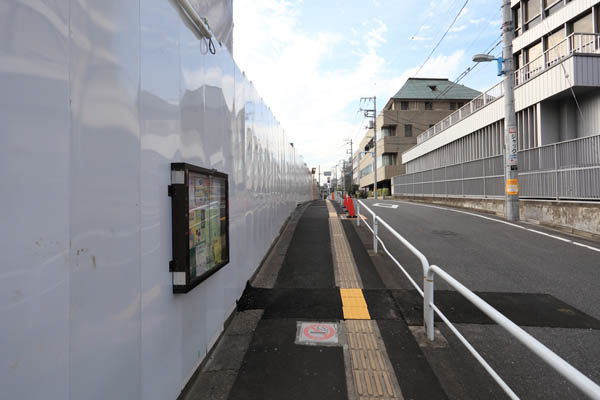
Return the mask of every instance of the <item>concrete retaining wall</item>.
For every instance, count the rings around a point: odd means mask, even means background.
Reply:
[[[594,202],[579,202],[520,199],[520,212],[521,220],[542,225],[563,231],[594,239],[600,239],[600,203]],[[395,198],[412,201],[445,205],[460,208],[470,209],[493,214],[504,217],[504,199],[449,198],[413,196],[400,196],[396,195]]]

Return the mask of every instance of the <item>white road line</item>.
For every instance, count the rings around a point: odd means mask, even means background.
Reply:
[[[465,211],[458,210],[445,207],[436,206],[432,205],[398,200],[385,200],[399,203],[433,208],[469,215],[515,227],[521,229],[552,238],[575,245],[586,248],[593,251],[600,252],[600,248],[598,248],[568,239],[557,236],[522,226],[509,222]]]

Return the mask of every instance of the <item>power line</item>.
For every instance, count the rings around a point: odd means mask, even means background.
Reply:
[[[480,63],[481,62],[478,62],[473,65],[469,67],[458,76],[453,82],[450,86],[449,86],[433,100],[436,100],[447,93],[457,84],[476,68]],[[493,42],[492,45],[493,47],[486,52],[486,54],[489,54],[497,48],[502,42],[501,38],[500,36],[500,41],[498,41],[494,46]],[[499,39],[495,39],[494,42]]]
[[[393,122],[406,124],[407,123],[425,131],[431,127],[429,125],[410,120],[410,119],[399,117],[394,117],[390,115],[385,115],[385,119],[393,121]],[[444,95],[476,68],[480,63],[475,63],[474,65],[469,67],[458,76],[452,84],[445,89],[435,98],[432,100],[436,100]],[[502,42],[500,37],[495,39],[493,43],[489,47],[485,54],[489,54],[495,50]],[[499,38],[501,41],[496,42]]]
[[[353,138],[353,139],[355,142],[357,137],[360,133],[362,127],[363,129],[363,124],[366,118],[366,116],[364,116],[358,127],[358,128]]]
[[[486,29],[489,25],[485,23],[483,23],[481,28],[479,32],[474,39],[470,44],[465,51],[468,54],[469,51],[481,36]],[[484,22],[492,18],[492,16],[498,11],[493,11],[493,12],[484,17],[481,18]],[[502,37],[502,35],[501,34],[499,37],[500,41]]]
[[[465,2],[459,11],[454,18],[452,22],[438,42],[427,57],[423,64],[421,66],[416,73],[415,76],[417,76],[422,69],[435,51],[441,43],[455,23],[458,18],[466,6],[469,1],[470,0],[466,0]]]
[[[431,23],[431,18],[427,18],[425,22],[422,23],[415,33],[415,34],[410,37],[410,40],[414,40],[414,39],[421,31],[426,25],[427,23]],[[448,8],[442,13],[443,15],[447,14],[450,10],[459,1],[455,1],[455,3],[453,4],[449,4]],[[441,30],[441,29],[439,29],[435,34],[436,37]]]

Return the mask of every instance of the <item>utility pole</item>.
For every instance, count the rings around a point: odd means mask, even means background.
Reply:
[[[322,195],[321,191],[320,176],[320,163],[318,166],[318,180],[319,192],[318,190],[319,194],[319,199],[321,199]]]
[[[353,140],[351,139],[346,139],[345,142],[350,144],[350,162],[351,166],[350,173],[350,192],[354,191],[353,190]]]
[[[373,109],[361,109],[366,117],[372,116],[373,120],[373,128],[374,132],[373,137],[372,166],[374,179],[374,199],[377,199],[377,171],[376,160],[377,138],[377,133],[376,135],[377,127],[376,120],[377,116],[376,111],[376,96],[371,97],[365,97],[361,98],[361,101],[364,100],[368,101],[373,100]]]
[[[514,34],[514,26],[512,18],[511,4],[511,0],[502,0],[502,21],[503,43],[504,81],[505,95],[504,93],[505,109],[505,191],[505,215],[507,220],[512,221],[519,221],[519,196],[518,173],[518,146],[517,129],[514,100],[514,62],[513,57],[512,42]]]
[[[342,190],[345,194],[346,191],[345,182],[345,168],[346,170],[345,160],[342,160]]]

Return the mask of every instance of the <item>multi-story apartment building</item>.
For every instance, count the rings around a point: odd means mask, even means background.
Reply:
[[[383,109],[377,117],[377,172],[378,188],[390,188],[391,177],[404,173],[404,167],[401,162],[399,155],[416,144],[416,137],[421,133],[480,94],[480,92],[458,84],[454,84],[447,79],[425,78],[409,78],[396,94],[390,98]],[[358,145],[358,150],[353,156],[353,165],[355,173],[355,182],[363,189],[367,188],[373,190],[373,173],[371,149],[373,145],[373,131],[372,126]]]
[[[520,197],[542,198],[600,199],[600,7],[600,0],[512,0],[511,4],[515,23],[513,46],[515,65],[515,104],[518,128]],[[502,81],[417,137],[417,145],[403,153],[402,158],[407,174],[394,179],[396,194],[409,194],[441,196],[503,196],[504,98],[504,84]]]

